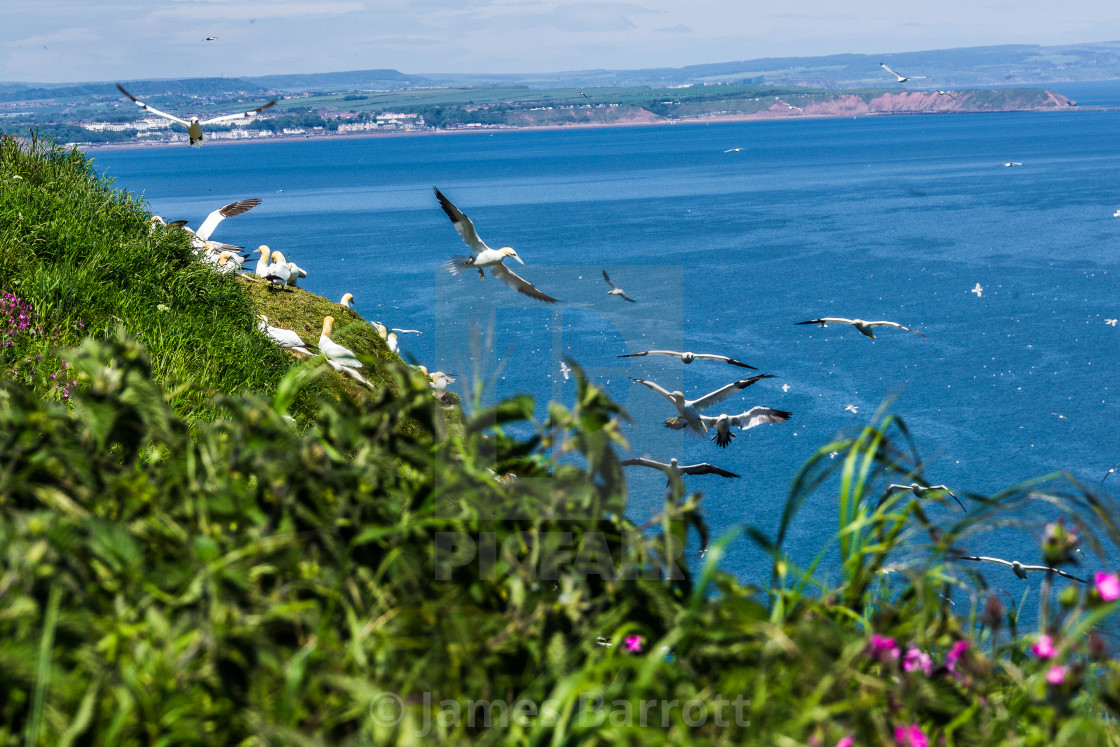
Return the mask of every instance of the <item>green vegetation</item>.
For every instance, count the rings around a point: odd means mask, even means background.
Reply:
[[[711,543],[701,560],[685,546],[709,541],[699,496],[673,477],[660,514],[642,527],[625,518],[627,491],[618,458],[620,409],[574,365],[578,394],[571,410],[553,402],[546,422],[532,423],[533,403],[525,396],[470,413],[453,428],[422,377],[383,354],[366,323],[327,300],[293,292],[280,307],[262,285],[216,274],[198,264],[180,233],[150,232],[141,204],[91,176],[87,159],[75,152],[10,138],[0,141],[0,302],[4,375],[0,380],[0,745],[281,745],[465,743],[504,744],[1119,744],[1120,670],[1097,631],[1117,613],[1120,577],[1101,572],[1082,588],[1047,575],[1039,598],[1039,630],[1022,629],[1022,605],[985,592],[982,577],[951,557],[996,527],[1023,526],[1039,533],[1041,561],[1072,570],[1075,545],[1092,558],[1114,557],[1120,545],[1115,503],[1059,475],[970,500],[971,511],[936,523],[912,493],[886,494],[885,485],[921,479],[921,461],[901,420],[879,412],[871,424],[821,447],[794,480],[775,536],[745,526]],[[254,332],[255,312],[264,309],[304,335],[330,310],[382,379],[374,392],[333,387],[318,361],[283,355]],[[810,500],[836,506],[836,534],[808,569],[794,566],[787,548],[798,512]],[[769,588],[747,587],[718,567],[732,541],[750,542],[773,561]],[[64,397],[39,372],[51,366],[73,383]],[[840,561],[827,576],[817,568],[826,556]]]

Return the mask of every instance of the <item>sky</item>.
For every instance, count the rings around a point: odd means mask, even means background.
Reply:
[[[307,73],[386,68],[419,75],[444,72],[517,73],[680,66],[777,56],[813,56],[840,53],[876,54],[1014,43],[1052,45],[1120,40],[1120,3],[1115,0],[943,0],[916,2],[905,0],[637,0],[614,2],[546,0],[113,0],[7,0],[0,29],[0,82],[64,82]]]

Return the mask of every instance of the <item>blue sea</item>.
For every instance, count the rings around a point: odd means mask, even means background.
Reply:
[[[536,397],[540,421],[551,398],[571,404],[575,382],[560,377],[559,362],[569,356],[621,403],[634,420],[625,430],[635,455],[715,463],[743,478],[690,477],[715,538],[746,524],[774,533],[794,474],[809,457],[835,435],[865,425],[884,402],[905,421],[924,460],[927,479],[965,493],[991,494],[1014,483],[1062,469],[1094,487],[1120,458],[1120,327],[1107,324],[1120,310],[1120,112],[1071,110],[1063,112],[896,116],[543,131],[486,131],[458,134],[93,151],[98,171],[145,198],[155,213],[197,226],[210,210],[241,198],[261,197],[260,207],[222,223],[213,237],[253,249],[264,242],[308,270],[305,288],[336,300],[349,291],[364,318],[427,333],[401,337],[407,358],[460,376],[453,389],[463,393],[474,375],[486,379],[489,400],[527,391]],[[716,363],[616,357],[652,347],[728,354],[773,374],[713,410],[732,414],[760,404],[793,412],[791,421],[742,432],[726,450],[661,427],[673,407],[629,377],[645,377],[694,398],[752,372]],[[465,248],[432,193],[435,185],[467,214],[490,246],[514,246],[526,265],[506,264],[562,303],[550,305],[522,297],[490,277],[452,276],[440,265]],[[836,502],[826,490],[805,504],[786,547],[805,564],[837,533]],[[664,477],[651,469],[630,467],[630,516],[641,524],[664,505]],[[1040,563],[1036,535],[1003,531],[960,549]],[[742,537],[731,544],[722,564],[748,582],[766,582],[770,564]],[[873,341],[847,326],[796,326],[819,315],[894,320],[927,336],[882,327]],[[1006,569],[991,566],[985,575],[1017,596],[1024,585]],[[927,506],[936,520],[954,521],[961,513],[953,504]],[[603,269],[636,303],[606,295]],[[482,355],[471,358],[472,334],[482,340]]]

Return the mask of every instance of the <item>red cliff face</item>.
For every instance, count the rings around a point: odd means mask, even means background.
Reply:
[[[952,91],[943,95],[933,91],[906,91],[884,94],[869,99],[855,94],[840,94],[826,100],[803,102],[804,115],[819,116],[852,116],[882,114],[1037,110],[1046,110],[1072,107],[1076,104],[1066,97],[1048,90],[1027,89],[1015,91],[1000,90],[968,91]],[[788,108],[778,104],[770,108],[771,112],[789,114]]]

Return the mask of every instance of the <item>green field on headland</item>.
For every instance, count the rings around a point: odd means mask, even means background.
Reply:
[[[625,446],[618,422],[626,417],[572,362],[579,392],[571,409],[552,402],[546,422],[533,422],[533,403],[522,396],[485,409],[466,401],[461,410],[436,402],[425,379],[392,355],[369,323],[336,303],[302,291],[274,291],[201,263],[183,232],[152,230],[143,202],[98,178],[82,153],[47,142],[0,137],[0,745],[345,745],[421,744],[1113,745],[1120,743],[1120,664],[1113,658],[1120,577],[1101,567],[1117,553],[1116,501],[1059,474],[989,495],[958,491],[969,510],[959,512],[945,495],[922,499],[888,485],[924,480],[905,422],[887,412],[823,445],[795,477],[775,533],[744,526],[709,538],[701,495],[671,477],[660,514],[639,527],[626,518],[627,487],[617,451]],[[995,527],[1025,527],[1039,538],[1038,555],[1024,560],[1083,577],[1086,584],[1046,571],[1030,573],[1029,594],[1011,598],[985,586],[976,566],[953,557]],[[326,314],[337,318],[336,336],[364,361],[373,389],[358,388],[320,363],[279,350],[256,327],[257,313],[297,331],[310,342]],[[790,529],[807,501],[834,506],[834,538],[820,551],[834,569],[798,568],[787,557]],[[751,586],[719,569],[729,542],[747,543],[771,560],[772,573],[764,586]],[[931,518],[929,501],[945,501],[952,510]],[[1038,615],[1029,627],[1021,623],[1027,605]]]

